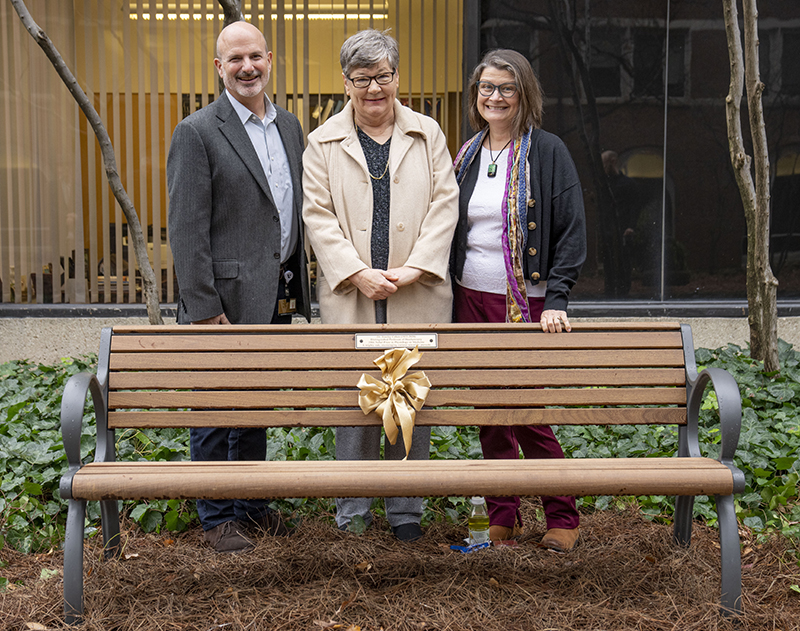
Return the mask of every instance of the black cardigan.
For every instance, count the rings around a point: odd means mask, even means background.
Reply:
[[[523,258],[524,276],[535,285],[541,280],[547,281],[544,310],[567,310],[570,292],[576,281],[586,256],[586,239],[585,218],[582,191],[576,168],[567,148],[559,138],[551,133],[537,129],[532,132],[529,156],[531,195],[529,203],[527,245]],[[459,218],[454,238],[451,270],[457,279],[461,279],[466,256],[468,225],[468,205],[481,167],[479,155],[469,167],[461,186],[459,204]]]

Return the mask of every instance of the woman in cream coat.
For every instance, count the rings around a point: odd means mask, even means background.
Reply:
[[[350,100],[341,112],[310,134],[304,157],[304,218],[308,242],[317,257],[317,291],[323,323],[424,323],[451,322],[452,292],[448,274],[449,252],[458,215],[458,190],[444,136],[435,120],[412,111],[396,101],[399,56],[396,40],[374,29],[355,33],[343,44],[340,57],[345,88]],[[336,436],[337,460],[378,459],[379,455],[380,426],[365,428],[339,428]],[[396,536],[402,540],[415,540],[423,535],[419,525],[422,509],[422,498],[386,498],[386,516]],[[337,523],[344,531],[356,515],[369,525],[372,498],[346,498],[337,500]],[[415,427],[409,459],[428,459],[430,429]],[[385,457],[398,460],[406,455],[401,440],[394,445],[385,444]]]

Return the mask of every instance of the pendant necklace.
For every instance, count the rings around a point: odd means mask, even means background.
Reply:
[[[488,149],[490,153],[491,163],[488,165],[487,176],[491,178],[495,177],[497,172],[497,166],[496,162],[499,158],[503,151],[510,145],[511,138],[500,151],[496,157],[493,156],[491,146],[491,138]]]

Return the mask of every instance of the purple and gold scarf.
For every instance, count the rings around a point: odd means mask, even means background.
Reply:
[[[514,140],[508,156],[508,165],[505,192],[501,206],[503,225],[503,252],[506,271],[506,322],[530,322],[530,316],[525,281],[523,273],[523,254],[526,246],[527,228],[528,195],[530,178],[528,156],[533,128],[529,128],[522,137]],[[480,150],[489,127],[487,127],[464,144],[458,154],[454,163],[457,181],[460,187],[470,165]]]

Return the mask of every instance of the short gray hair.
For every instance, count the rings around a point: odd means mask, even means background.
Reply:
[[[399,61],[399,51],[397,41],[387,33],[390,30],[382,31],[367,29],[358,32],[347,39],[341,47],[340,56],[340,63],[344,74],[348,77],[354,68],[368,68],[387,60],[393,71],[398,69]]]

